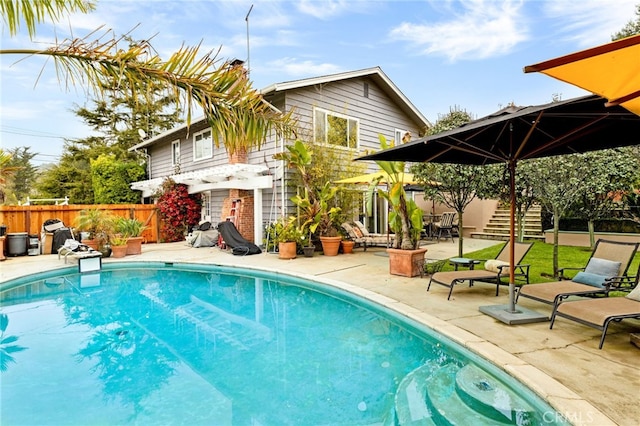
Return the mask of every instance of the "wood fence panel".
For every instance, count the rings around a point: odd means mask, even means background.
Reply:
[[[0,206],[0,224],[5,225],[7,233],[27,232],[29,234],[40,234],[44,221],[51,219],[59,219],[68,227],[73,227],[75,220],[82,210],[93,209],[109,210],[116,216],[120,217],[135,218],[143,222],[147,228],[143,234],[144,242],[149,243],[155,243],[159,241],[159,218],[156,205],[150,204],[105,204],[101,205],[40,205],[18,206]]]

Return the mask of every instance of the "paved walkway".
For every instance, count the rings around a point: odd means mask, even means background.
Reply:
[[[463,286],[456,287],[451,300],[447,301],[448,288],[436,284],[426,293],[428,278],[407,278],[389,275],[386,252],[381,248],[356,249],[354,254],[328,257],[317,254],[312,258],[299,257],[292,260],[282,260],[270,253],[244,257],[232,255],[216,248],[192,248],[183,243],[143,245],[143,254],[117,259],[108,258],[104,262],[123,261],[163,261],[209,263],[279,271],[336,285],[395,309],[409,317],[414,318],[492,361],[536,391],[574,424],[638,426],[640,417],[640,350],[629,343],[629,332],[639,330],[640,322],[628,321],[612,325],[603,349],[598,351],[599,331],[560,318],[552,330],[544,323],[509,326],[479,312],[479,306],[509,303],[505,288],[499,297],[495,297],[495,286],[478,284],[471,288]],[[57,255],[10,257],[0,263],[0,282],[30,273],[67,266]],[[457,255],[457,241],[428,245],[427,258],[443,259]],[[464,253],[497,244],[495,241],[465,239]],[[520,305],[545,313],[550,313],[549,306],[523,299]]]

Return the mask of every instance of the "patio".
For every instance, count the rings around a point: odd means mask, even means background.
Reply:
[[[447,297],[448,288],[435,285],[426,293],[427,279],[393,276],[388,273],[388,261],[383,248],[357,249],[353,254],[328,257],[317,254],[312,258],[299,257],[293,260],[281,260],[275,254],[267,253],[245,257],[231,255],[216,248],[192,248],[182,243],[144,245],[142,254],[103,261],[161,261],[209,263],[279,271],[312,279],[341,287],[395,309],[423,323],[494,362],[544,397],[573,424],[596,425],[637,425],[640,412],[637,395],[640,388],[640,351],[629,342],[629,332],[639,330],[640,324],[630,321],[612,325],[603,350],[598,350],[600,331],[560,319],[551,331],[548,322],[509,326],[479,312],[478,306],[508,303],[506,288],[497,299],[494,295],[495,286],[479,284],[471,288],[460,286],[448,302]],[[0,282],[23,275],[27,271],[31,273],[69,266],[55,255],[11,257],[0,263]],[[456,256],[458,241],[428,245],[427,257],[440,259]],[[497,241],[465,239],[465,252],[501,243]],[[529,300],[521,300],[520,305],[549,314],[549,307]]]

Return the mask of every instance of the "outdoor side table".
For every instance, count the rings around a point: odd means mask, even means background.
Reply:
[[[467,267],[471,270],[473,270],[475,265],[479,264],[480,262],[479,260],[467,258],[455,257],[449,259],[450,264],[454,266],[455,270],[457,271],[459,266]]]

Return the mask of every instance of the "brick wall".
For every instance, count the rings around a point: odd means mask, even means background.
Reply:
[[[227,220],[230,215],[233,203],[233,201],[236,201],[237,211],[237,220],[235,224],[240,234],[246,239],[254,243],[254,198],[251,191],[234,189],[230,189],[228,197],[224,199],[222,207],[221,217],[221,221]]]

